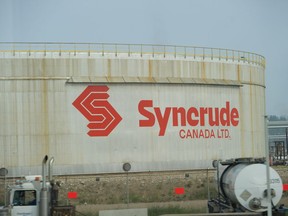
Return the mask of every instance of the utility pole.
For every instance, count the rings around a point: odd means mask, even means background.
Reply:
[[[268,199],[267,208],[267,216],[272,216],[272,212],[271,197],[270,177],[270,166],[269,161],[270,163],[269,151],[269,147],[268,130],[268,119],[266,115],[264,118],[265,140],[265,144],[266,160],[266,172],[267,190],[267,201]]]
[[[287,126],[285,131],[286,133],[286,151],[287,149],[286,154],[287,152],[286,162],[288,159],[288,128]]]

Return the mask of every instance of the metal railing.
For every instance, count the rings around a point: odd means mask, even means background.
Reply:
[[[27,52],[29,56],[31,53],[40,52],[44,53],[44,57],[49,52],[58,52],[60,57],[62,53],[69,53],[76,56],[78,52],[85,53],[89,56],[93,53],[99,53],[103,56],[108,53],[117,56],[124,53],[129,57],[135,54],[142,56],[146,54],[150,54],[154,57],[156,55],[164,57],[171,56],[175,58],[181,57],[182,58],[194,58],[206,60],[209,59],[214,60],[235,61],[259,65],[265,67],[265,57],[255,53],[236,50],[216,48],[189,46],[164,45],[144,44],[124,44],[102,43],[68,43],[22,42],[0,42],[0,52],[12,52],[14,56],[16,52]]]

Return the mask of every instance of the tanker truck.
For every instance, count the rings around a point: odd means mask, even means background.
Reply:
[[[269,167],[270,177],[270,197],[268,196],[267,183],[267,167],[264,158],[239,158],[237,159],[232,159],[224,161],[219,160],[213,161],[213,167],[215,167],[217,172],[215,177],[218,194],[215,198],[208,200],[208,207],[209,213],[232,212],[248,212],[263,213],[267,212],[269,200],[271,200],[272,211],[273,210],[277,212],[287,210],[282,206],[275,208],[282,196],[283,190],[283,186],[281,178],[277,172],[273,168]]]
[[[0,216],[55,216],[53,215],[62,216],[75,216],[75,206],[68,205],[64,206],[58,206],[58,191],[60,184],[54,181],[52,177],[52,165],[54,161],[53,157],[48,160],[48,156],[46,155],[43,160],[42,165],[42,175],[25,176],[25,179],[16,181],[15,185],[8,186],[9,195],[8,196],[8,205],[3,207],[0,211]],[[48,175],[48,179],[46,181],[47,161],[48,161]]]

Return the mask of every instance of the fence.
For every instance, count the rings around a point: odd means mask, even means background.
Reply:
[[[190,46],[159,45],[147,44],[123,44],[101,43],[51,43],[35,42],[31,43],[25,42],[0,42],[0,52],[11,52],[15,55],[16,52],[28,52],[29,55],[34,52],[43,52],[44,56],[48,52],[59,52],[60,57],[62,53],[67,52],[74,54],[76,56],[78,52],[85,53],[89,56],[93,53],[99,53],[103,56],[108,53],[117,55],[125,53],[129,57],[134,54],[140,55],[141,57],[146,54],[163,56],[164,58],[169,55],[175,58],[191,58],[207,60],[207,59],[216,60],[236,61],[246,63],[259,65],[265,68],[265,58],[262,56],[254,53],[235,50],[228,49],[214,48]]]

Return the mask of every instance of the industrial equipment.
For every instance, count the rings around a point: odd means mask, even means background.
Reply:
[[[218,197],[208,200],[208,208],[210,213],[229,212],[245,212],[247,211],[260,213],[267,211],[269,202],[268,195],[266,171],[267,169],[264,158],[240,158],[238,159],[234,159],[223,161],[213,161],[213,165],[217,170],[217,178]],[[274,210],[279,210],[276,206],[282,197],[283,189],[282,181],[279,175],[273,168],[269,167],[270,175],[270,185],[271,203]]]
[[[42,165],[42,175],[25,176],[25,180],[17,180],[15,185],[9,186],[9,198],[8,205],[1,209],[0,210],[0,216],[17,216],[21,215],[30,216],[75,216],[75,206],[68,205],[66,206],[58,206],[58,191],[60,184],[52,179],[52,165],[54,161],[53,157],[49,159],[48,166],[48,181],[46,181],[46,175],[48,156],[46,155],[43,160]]]

